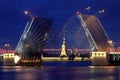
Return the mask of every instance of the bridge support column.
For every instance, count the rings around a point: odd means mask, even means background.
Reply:
[[[4,66],[14,66],[15,65],[14,60],[15,56],[14,53],[4,53],[3,56],[3,62]]]
[[[100,66],[103,65],[108,65],[108,61],[106,52],[92,52],[92,65]]]

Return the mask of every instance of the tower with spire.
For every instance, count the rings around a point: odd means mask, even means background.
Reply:
[[[67,56],[66,51],[65,41],[65,37],[63,37],[63,42],[61,52],[60,56],[62,57]]]

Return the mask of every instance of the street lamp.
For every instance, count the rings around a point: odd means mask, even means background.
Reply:
[[[99,13],[100,14],[106,12],[103,10],[98,11]]]
[[[89,6],[86,8],[85,8],[89,13],[89,10],[92,8]]]
[[[105,10],[100,10],[93,15],[98,16],[101,14],[105,12]]]
[[[33,14],[32,15],[29,11],[25,10],[24,13],[26,15],[31,16],[29,17],[34,17]]]
[[[27,16],[28,13],[29,12],[25,10],[24,12]]]
[[[6,50],[6,53],[7,51],[10,46],[10,44],[6,43],[4,46]]]
[[[109,40],[107,41],[108,45],[108,52],[114,51],[113,45],[113,41],[111,40]]]

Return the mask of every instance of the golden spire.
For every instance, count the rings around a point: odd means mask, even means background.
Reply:
[[[63,37],[63,42],[61,52],[60,56],[63,57],[63,56],[67,56],[66,52],[65,41],[65,37]]]

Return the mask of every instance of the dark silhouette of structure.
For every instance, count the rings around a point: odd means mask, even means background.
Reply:
[[[27,59],[28,63],[29,61],[32,62],[29,60],[33,60],[40,59],[41,55],[43,52],[43,48],[46,41],[47,36],[51,26],[52,22],[52,21],[53,20],[44,18],[33,16],[29,22],[27,24],[21,37],[16,48],[16,51],[20,54],[21,54],[22,61],[23,60]]]

